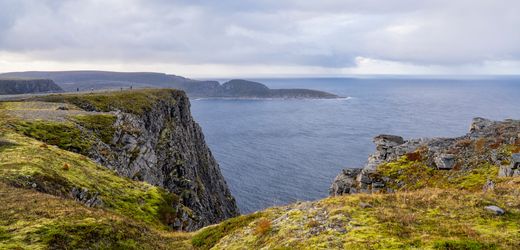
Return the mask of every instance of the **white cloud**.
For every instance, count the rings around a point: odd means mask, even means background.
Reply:
[[[150,70],[192,75],[248,74],[252,75],[275,74],[301,74],[386,73],[412,74],[419,71],[428,74],[465,74],[469,72],[493,74],[520,74],[520,68],[517,63],[520,59],[520,2],[515,0],[483,1],[463,0],[440,0],[418,1],[413,0],[379,1],[330,0],[316,1],[289,0],[285,1],[224,1],[108,0],[71,0],[63,1],[41,0],[0,0],[0,60],[0,71],[23,70],[54,68],[66,69],[81,67],[126,70]]]

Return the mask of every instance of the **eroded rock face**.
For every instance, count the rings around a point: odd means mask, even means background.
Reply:
[[[140,115],[116,111],[115,133],[110,145],[98,140],[91,151],[89,156],[104,166],[115,171],[120,175],[152,184],[166,189],[180,197],[181,203],[192,210],[192,214],[186,213],[185,221],[176,223],[183,226],[182,228],[172,225],[175,229],[192,230],[239,215],[239,211],[224,179],[217,163],[205,142],[201,128],[193,119],[190,113],[190,104],[188,98],[184,94],[172,96],[171,100],[158,100],[150,111]]]
[[[435,163],[438,169],[445,170],[449,170],[453,168],[455,166],[456,160],[455,156],[451,154],[440,154],[435,157]]]
[[[515,153],[517,154],[512,154],[510,162],[512,162],[508,165],[505,165],[501,166],[499,173],[499,176],[504,177],[509,177],[520,176],[520,153]]]
[[[0,79],[0,95],[8,95],[21,94],[36,93],[59,92],[64,92],[61,88],[51,80],[47,79]]]
[[[376,146],[376,152],[369,156],[367,163],[360,169],[346,169],[336,177],[329,191],[331,196],[360,192],[367,193],[383,191],[392,192],[386,185],[388,178],[380,175],[377,171],[378,165],[396,160],[403,156],[413,157],[413,153],[420,149],[422,159],[430,168],[447,171],[457,168],[464,170],[464,163],[470,161],[479,164],[487,163],[500,166],[499,176],[520,176],[520,154],[513,154],[509,158],[506,153],[497,151],[498,145],[514,145],[520,149],[520,121],[506,120],[501,122],[493,121],[482,118],[475,118],[471,124],[469,133],[463,136],[455,138],[425,138],[405,140],[401,137],[393,135],[378,135],[373,140]],[[511,163],[503,166],[504,162]]]

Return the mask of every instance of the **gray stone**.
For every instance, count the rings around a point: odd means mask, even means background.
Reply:
[[[472,124],[470,126],[470,133],[480,132],[482,130],[494,124],[494,122],[488,119],[483,118],[479,117],[475,117],[477,118],[473,118]]]
[[[441,154],[435,157],[435,163],[438,169],[443,170],[449,170],[453,168],[456,162],[455,156],[451,154]]]
[[[360,202],[359,205],[361,208],[372,208],[372,205],[368,204],[370,203]]]
[[[489,206],[487,206],[484,208],[488,211],[493,213],[497,215],[504,215],[505,213],[505,211],[501,208],[497,206],[493,205]]]
[[[500,168],[498,176],[503,177],[509,177],[520,176],[520,153],[514,153],[516,154],[512,154],[510,161],[510,165],[502,165]]]
[[[344,169],[335,179],[329,190],[330,195],[333,196],[348,194],[357,193],[356,184],[356,178],[361,171],[361,169]]]
[[[400,145],[404,143],[404,139],[400,136],[392,135],[380,134],[382,135],[375,136],[373,140],[377,147],[391,147]]]

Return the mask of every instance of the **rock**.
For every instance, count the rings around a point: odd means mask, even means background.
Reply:
[[[449,170],[453,168],[456,162],[455,156],[451,154],[441,154],[435,157],[435,163],[438,169],[443,170]]]
[[[180,228],[190,231],[239,215],[239,210],[216,161],[206,143],[201,129],[191,116],[189,100],[184,92],[175,90],[170,90],[169,94],[165,93],[155,101],[147,112],[141,113],[131,113],[113,108],[116,119],[114,124],[115,132],[109,144],[100,140],[93,144],[88,156],[118,174],[136,180],[144,181],[153,185],[161,187],[178,196],[181,204],[192,210],[194,216],[185,216],[180,219],[185,221],[172,222],[171,227]],[[97,111],[98,107],[88,101],[80,102],[80,108]]]
[[[489,180],[488,179],[486,183],[483,187],[483,192],[492,191],[494,190],[495,185],[493,181]]]
[[[494,122],[490,120],[484,118],[478,117],[474,118],[473,118],[472,124],[470,126],[470,133],[473,133],[478,132],[492,125],[493,125]]]
[[[359,205],[361,208],[372,208],[373,206],[368,203],[362,202],[360,202]]]
[[[59,92],[64,92],[54,81],[47,79],[0,79],[0,95],[24,94],[31,93]]]
[[[89,207],[98,207],[103,205],[103,201],[98,197],[100,193],[94,192],[89,192],[89,190],[85,188],[80,188],[74,187],[71,192],[72,197],[77,201],[82,203]]]
[[[509,177],[520,176],[520,153],[514,153],[516,154],[512,154],[510,161],[510,165],[504,165],[500,167],[499,174],[497,174],[501,177]]]
[[[490,212],[491,212],[497,215],[504,215],[505,213],[505,211],[499,207],[494,205],[490,205],[492,206],[486,206],[485,209]]]
[[[376,145],[376,147],[383,147],[387,148],[396,146],[400,145],[404,143],[404,139],[402,137],[393,135],[388,135],[382,134],[375,137],[374,136],[374,140],[373,140]]]
[[[355,187],[356,185],[356,178],[361,171],[361,169],[344,169],[335,179],[329,190],[330,195],[333,196],[341,195],[346,194],[357,193],[357,191]]]

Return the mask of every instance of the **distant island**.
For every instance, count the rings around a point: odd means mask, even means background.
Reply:
[[[312,99],[327,99],[340,98],[337,95],[322,91],[306,89],[270,89],[262,83],[237,79],[231,80],[221,84],[217,81],[204,81],[191,79],[179,76],[161,73],[145,72],[119,72],[97,71],[30,71],[28,72],[13,72],[0,74],[0,78],[49,79],[53,81],[63,89],[68,92],[91,90],[130,88],[173,88],[183,90],[192,98],[289,98]]]
[[[39,93],[63,92],[63,89],[57,85],[54,81],[47,79],[4,79],[0,78],[0,95],[14,95],[18,94]]]

